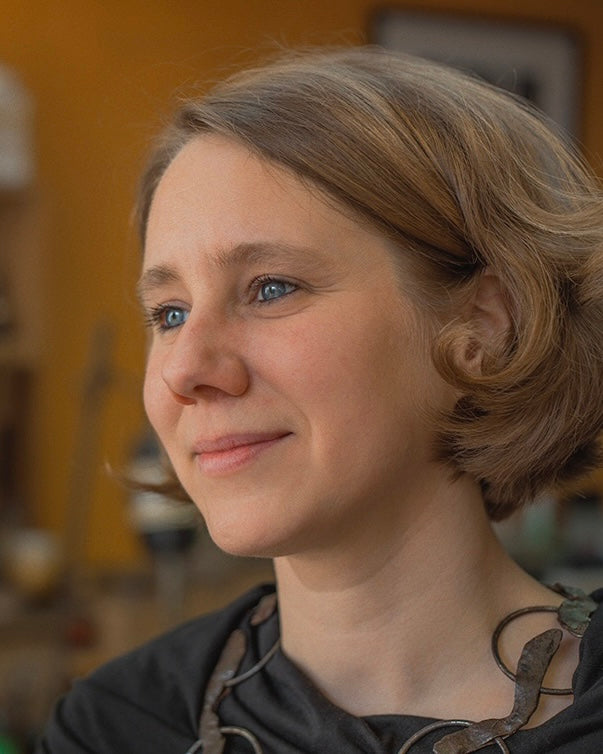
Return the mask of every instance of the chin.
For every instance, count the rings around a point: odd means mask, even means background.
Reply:
[[[209,526],[208,529],[209,533],[212,540],[217,547],[228,555],[239,557],[268,559],[272,559],[280,555],[279,548],[275,543],[260,541],[248,537],[214,534]]]
[[[300,549],[296,545],[296,537],[277,531],[273,525],[267,524],[263,526],[257,519],[250,525],[240,522],[225,525],[225,522],[205,521],[210,536],[215,545],[227,554],[239,557],[245,557],[269,559],[293,554]]]

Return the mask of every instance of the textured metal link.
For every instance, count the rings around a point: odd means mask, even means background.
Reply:
[[[535,606],[518,609],[503,618],[494,631],[491,645],[493,657],[501,671],[516,683],[516,696],[514,708],[508,719],[490,720],[479,723],[463,720],[437,721],[426,726],[409,738],[396,754],[408,754],[414,745],[430,734],[443,728],[456,726],[465,729],[447,735],[436,744],[434,750],[457,752],[473,752],[484,746],[497,746],[503,754],[511,754],[503,738],[516,730],[509,727],[511,716],[521,725],[525,724],[524,716],[530,716],[539,694],[567,695],[574,693],[572,689],[540,687],[546,668],[561,639],[561,630],[552,629],[539,635],[527,643],[518,664],[518,674],[512,672],[501,659],[498,645],[501,633],[510,622],[523,615],[538,612],[557,612],[560,624],[576,636],[582,636],[597,605],[581,591],[555,585],[555,589],[567,598],[560,608],[553,606]],[[209,683],[200,722],[199,738],[185,754],[222,754],[226,735],[241,736],[251,745],[254,754],[263,754],[262,746],[256,736],[246,729],[235,726],[220,726],[216,708],[232,687],[246,680],[261,670],[277,652],[280,646],[279,638],[271,648],[251,669],[239,675],[234,675],[245,653],[244,633],[237,629],[231,634]],[[251,619],[251,625],[257,625],[265,620],[275,609],[276,595],[267,595],[257,607]],[[489,741],[484,738],[484,729],[491,728]],[[528,702],[524,699],[526,688],[530,692]],[[545,641],[551,646],[536,648]],[[519,714],[521,708],[526,707],[527,714]]]
[[[438,721],[430,724],[421,729],[405,742],[405,744],[398,750],[397,754],[407,754],[414,745],[431,733],[435,731],[446,727],[455,726],[468,727],[474,724],[470,721],[460,720],[450,720],[446,721]],[[500,750],[504,754],[510,754],[509,749],[501,738],[497,738],[491,743],[497,744]]]
[[[202,752],[203,742],[202,740],[198,740],[184,753],[187,754],[197,754],[197,752]]]
[[[248,730],[234,726],[226,726],[220,728],[220,732],[224,735],[237,735],[246,739],[251,745],[255,754],[263,754],[263,750],[257,738]]]
[[[507,625],[518,617],[528,614],[542,612],[551,612],[558,613],[558,608],[553,606],[531,606],[516,610],[505,617],[497,626],[493,634],[491,642],[491,648],[493,656],[500,670],[511,680],[516,681],[516,674],[511,671],[506,665],[501,658],[498,646],[499,639],[502,632]],[[541,686],[540,689],[540,694],[553,695],[569,695],[573,694],[573,688],[554,688]]]
[[[224,682],[224,688],[230,688],[246,680],[257,673],[265,666],[278,650],[280,647],[280,638],[275,641],[275,642],[269,651],[251,668],[247,671]]]

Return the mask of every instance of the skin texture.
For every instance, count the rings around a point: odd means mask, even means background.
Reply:
[[[187,491],[198,504],[218,545],[236,554],[273,556],[342,546],[344,537],[397,524],[404,506],[400,504],[400,490],[411,499],[418,497],[414,485],[434,473],[430,454],[431,430],[425,414],[452,402],[452,393],[440,380],[417,333],[416,314],[400,292],[399,275],[387,241],[335,211],[288,174],[258,160],[236,145],[220,146],[214,136],[187,145],[168,170],[157,191],[150,218],[143,276],[153,281],[158,266],[169,267],[172,279],[142,291],[146,309],[171,305],[170,316],[188,317],[182,326],[152,335],[145,390],[146,408]],[[247,434],[264,436],[285,435],[258,453],[198,454],[195,449]],[[262,274],[293,283],[281,297],[263,302],[255,280]],[[252,253],[241,244],[271,244],[270,251]]]
[[[381,235],[355,221],[287,171],[261,159],[236,142],[212,135],[195,138],[178,154],[161,179],[151,207],[139,293],[151,330],[144,394],[146,410],[185,489],[198,506],[217,545],[232,553],[275,558],[283,649],[331,701],[357,715],[400,712],[437,717],[478,719],[506,716],[512,707],[513,685],[495,667],[488,648],[493,629],[504,615],[524,605],[559,603],[560,599],[519,570],[499,544],[486,517],[478,483],[466,476],[456,480],[432,457],[435,412],[451,407],[457,396],[439,377],[431,361],[422,315],[403,291],[412,285],[399,255]],[[496,278],[486,272],[473,300],[462,313],[485,342],[507,328],[508,317]],[[555,625],[547,614],[511,627],[501,641],[501,651],[511,664],[534,633]],[[567,639],[546,683],[567,686],[576,662],[576,643]],[[457,354],[468,369],[480,369],[481,348],[472,342]],[[548,718],[570,700],[546,698],[533,722]]]

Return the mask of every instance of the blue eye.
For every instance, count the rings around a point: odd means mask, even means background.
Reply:
[[[164,310],[163,321],[163,326],[167,329],[171,329],[182,325],[188,317],[188,312],[179,308],[168,307]]]
[[[270,279],[260,284],[258,294],[259,300],[265,302],[275,300],[294,292],[297,288],[297,286],[284,280]]]
[[[179,307],[165,305],[161,305],[151,310],[146,318],[147,325],[155,328],[161,332],[174,329],[181,326],[187,319],[189,314],[187,310]]]

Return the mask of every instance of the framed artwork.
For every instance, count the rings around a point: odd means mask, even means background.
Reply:
[[[374,17],[372,27],[372,40],[381,46],[418,55],[473,72],[491,83],[525,97],[550,117],[571,137],[578,137],[580,132],[581,66],[581,52],[579,37],[570,30],[551,25],[523,24],[494,19],[392,9],[379,11]]]

